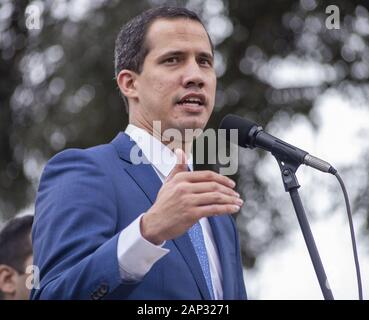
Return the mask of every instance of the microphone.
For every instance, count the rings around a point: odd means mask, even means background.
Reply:
[[[229,134],[231,129],[235,129],[238,130],[238,145],[245,148],[246,147],[253,149],[254,147],[258,147],[270,152],[279,160],[283,162],[293,162],[296,164],[304,164],[321,171],[335,175],[337,171],[334,167],[327,162],[311,155],[307,152],[283,141],[265,132],[262,127],[249,120],[236,115],[229,114],[223,118],[218,129],[226,129],[226,136],[228,141],[232,142]]]

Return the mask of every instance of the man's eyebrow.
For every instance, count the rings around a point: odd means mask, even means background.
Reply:
[[[163,53],[159,55],[159,58],[170,56],[176,56],[183,55],[184,53],[183,51],[177,50],[171,50],[173,51],[168,51]]]
[[[207,52],[202,52],[198,55],[201,57],[202,57],[212,60],[214,59],[213,54],[211,54]]]
[[[160,54],[158,58],[160,59],[161,58],[171,56],[177,56],[184,55],[185,53],[184,51],[178,50],[171,50],[173,51],[168,51],[161,54]],[[201,57],[207,58],[211,60],[215,59],[214,58],[212,54],[207,52],[200,52],[198,55]]]

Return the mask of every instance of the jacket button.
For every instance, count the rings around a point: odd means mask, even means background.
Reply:
[[[104,283],[103,285],[102,283],[99,289],[99,293],[103,295],[105,295],[108,291],[109,287],[108,285]]]
[[[91,299],[94,300],[99,300],[100,298],[98,294],[96,293],[98,292],[95,292],[91,294]]]

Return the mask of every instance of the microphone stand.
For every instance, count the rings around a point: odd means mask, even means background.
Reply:
[[[278,156],[274,155],[276,158],[280,168],[285,191],[290,193],[291,198],[303,235],[319,282],[321,290],[325,300],[334,300],[334,298],[326,275],[310,228],[298,191],[299,185],[295,172],[301,164],[288,160],[289,161],[280,160]]]

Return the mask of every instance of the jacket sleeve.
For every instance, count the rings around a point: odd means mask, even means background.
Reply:
[[[117,258],[117,244],[120,230],[116,230],[117,226],[117,219],[116,196],[112,183],[94,159],[91,152],[84,150],[70,149],[59,154],[49,161],[41,178],[35,209],[35,219],[32,233],[34,253],[34,265],[39,268],[40,284],[39,289],[33,289],[31,293],[31,299],[99,299],[110,293],[122,283]]]

